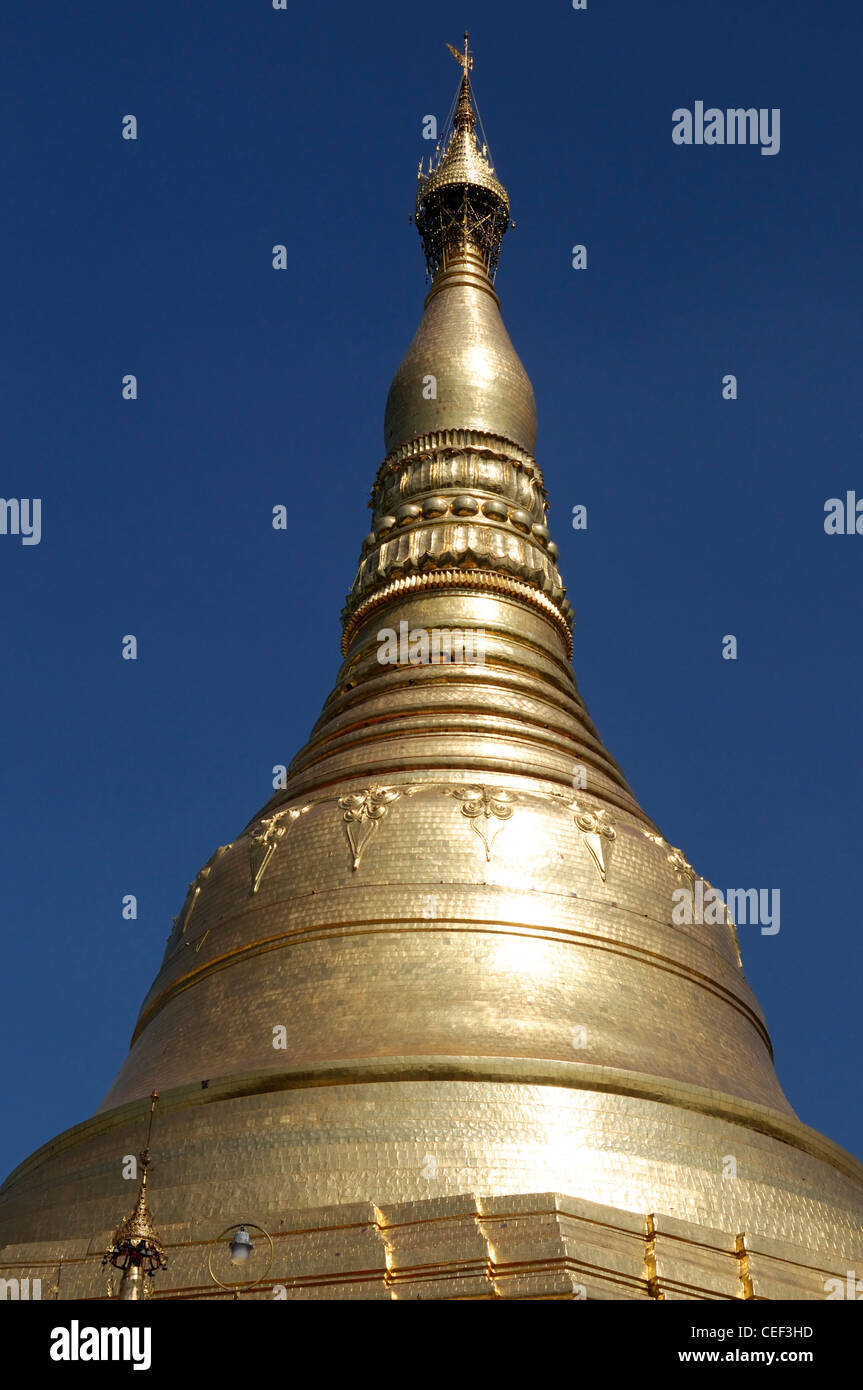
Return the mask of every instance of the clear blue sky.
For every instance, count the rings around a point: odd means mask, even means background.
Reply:
[[[2,705],[3,1174],[41,1142],[92,1113],[115,1075],[190,877],[271,795],[271,771],[305,741],[339,666],[339,614],[369,522],[365,503],[380,458],[386,388],[421,313],[425,270],[410,214],[424,114],[446,115],[459,75],[444,46],[471,28],[479,106],[518,226],[505,240],[498,282],[507,326],[536,387],[552,531],[577,615],[575,671],[598,727],[648,813],[716,886],[781,889],[780,935],[741,930],[745,969],[769,1020],[781,1081],[802,1119],[860,1154],[861,584],[863,537],[826,537],[824,499],[863,487],[860,399],[860,10],[857,4],[595,0],[580,14],[565,0],[271,6],[271,0],[70,5],[51,0],[6,11],[0,89],[4,319],[1,496],[43,498],[42,544],[0,536]],[[695,104],[781,108],[781,152],[673,145],[671,111]],[[123,634],[139,636],[138,663],[120,660]],[[270,268],[274,243],[289,247],[290,272]],[[567,524],[575,503],[589,506],[586,534]],[[140,400],[121,400],[122,375],[138,375]],[[723,634],[739,637],[738,662],[720,659]],[[571,270],[572,244],[588,245],[588,271]],[[272,531],[271,508],[289,506],[289,531]],[[722,402],[724,374],[739,376],[739,400]],[[120,139],[124,114],[138,116],[138,142]],[[125,893],[139,896],[138,922],[120,917]]]

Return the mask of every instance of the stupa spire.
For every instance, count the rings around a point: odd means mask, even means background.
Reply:
[[[469,33],[465,30],[464,39],[464,49],[462,53],[447,42],[447,47],[456,60],[464,68],[454,120],[454,127],[456,131],[467,129],[473,131],[476,124],[476,118],[471,97],[469,73],[473,66],[474,60],[469,48]]]
[[[509,226],[510,210],[508,194],[497,178],[489,159],[486,145],[479,146],[476,137],[477,118],[469,74],[474,62],[466,32],[464,53],[447,44],[463,70],[451,132],[444,131],[436,162],[425,175],[420,163],[415,212],[416,224],[424,245],[428,275],[433,277],[452,259],[470,251],[480,259],[493,282],[495,276],[502,238]]]

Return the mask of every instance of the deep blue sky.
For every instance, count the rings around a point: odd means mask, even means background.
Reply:
[[[339,668],[339,614],[368,524],[367,495],[381,456],[385,392],[421,313],[425,268],[409,218],[425,113],[447,114],[459,74],[444,46],[471,28],[479,106],[518,227],[505,241],[498,280],[507,326],[535,385],[552,530],[577,616],[575,671],[594,718],[648,813],[716,886],[780,888],[783,921],[777,938],[742,929],[745,971],[768,1017],[780,1078],[801,1118],[860,1154],[860,1118],[862,538],[824,535],[824,499],[863,487],[860,399],[860,12],[857,4],[595,0],[580,14],[565,0],[271,7],[271,0],[69,5],[54,1],[7,8],[0,79],[4,319],[1,496],[43,498],[43,543],[32,548],[0,535],[2,767],[3,1097],[0,1173],[97,1106],[117,1070],[190,877],[271,795],[271,768],[302,745]],[[670,113],[695,103],[781,108],[782,151],[674,146]],[[138,634],[139,662],[120,660],[123,634]],[[272,244],[287,244],[291,271],[272,271]],[[120,400],[124,373],[139,375],[140,400]],[[571,270],[570,246],[588,244],[589,270]],[[568,526],[574,503],[590,508],[586,534]],[[738,374],[740,399],[721,400],[721,376]],[[139,921],[121,920],[124,893],[139,895]],[[271,530],[274,504],[290,507],[289,532]],[[720,659],[723,634],[738,635],[739,661]],[[121,117],[138,116],[139,141],[121,140]]]

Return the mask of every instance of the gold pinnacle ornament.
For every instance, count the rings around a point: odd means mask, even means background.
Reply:
[[[139,1157],[141,1173],[138,1196],[134,1207],[117,1227],[111,1244],[105,1254],[102,1262],[122,1271],[118,1298],[122,1300],[137,1300],[145,1296],[145,1281],[167,1266],[164,1251],[147,1204],[147,1175],[151,1163],[150,1144],[153,1116],[159,1093],[154,1090],[151,1095],[150,1115],[145,1146]]]
[[[416,218],[431,283],[418,329],[393,377],[384,418],[385,453],[371,487],[371,520],[343,612],[342,662],[319,719],[274,796],[195,878],[139,1015],[127,1058],[97,1113],[26,1159],[0,1190],[0,1270],[75,1256],[62,1266],[64,1297],[93,1296],[96,1272],[80,1245],[114,1223],[117,1158],[129,1150],[155,1080],[160,1085],[160,1228],[177,1253],[159,1284],[161,1296],[218,1297],[202,1253],[224,1228],[249,1214],[274,1236],[274,1268],[249,1297],[450,1298],[821,1298],[828,1279],[862,1267],[863,1167],[797,1118],[778,1084],[766,1022],[741,969],[733,921],[675,922],[675,894],[705,886],[682,849],[673,848],[641,808],[589,715],[571,668],[573,617],[548,524],[533,388],[505,328],[493,282],[510,202],[480,139],[467,42],[452,123],[416,189]],[[381,640],[400,631],[482,633],[483,661],[380,661]],[[160,1255],[153,1231],[134,1224],[111,1249],[144,1240]],[[370,268],[386,293],[386,268]]]

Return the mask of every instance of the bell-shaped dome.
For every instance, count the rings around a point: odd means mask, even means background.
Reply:
[[[531,454],[535,453],[537,428],[536,406],[532,385],[503,324],[498,301],[479,252],[471,245],[447,254],[446,262],[435,278],[419,328],[392,381],[385,412],[386,453],[421,435],[454,428],[481,430],[512,442]]]

